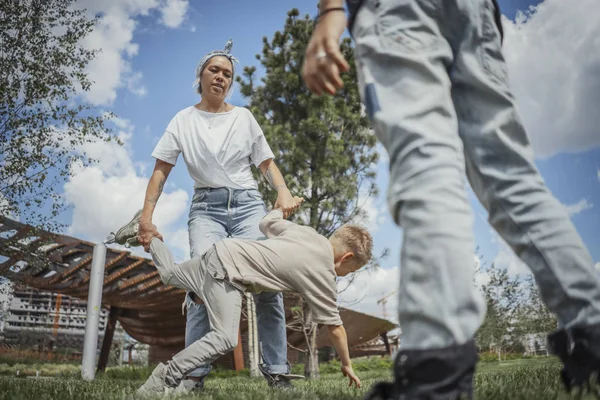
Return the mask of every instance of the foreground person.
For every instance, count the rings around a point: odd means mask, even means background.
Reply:
[[[160,363],[137,393],[143,395],[164,393],[176,388],[188,372],[203,364],[213,362],[216,358],[233,350],[237,344],[243,292],[297,292],[305,299],[312,311],[314,322],[327,326],[330,339],[341,361],[343,375],[349,377],[350,384],[360,388],[360,381],[352,369],[346,335],[337,306],[337,293],[336,276],[345,276],[364,266],[372,256],[372,237],[365,228],[351,224],[343,225],[328,239],[320,235],[312,228],[295,224],[283,218],[283,211],[275,208],[260,221],[259,229],[266,236],[266,240],[222,239],[201,256],[175,265],[172,254],[158,237],[153,238],[148,247],[163,283],[192,291],[200,297],[208,313],[211,329],[207,334],[181,351],[165,364]],[[127,240],[136,237],[139,223],[139,214],[116,234],[120,239]],[[301,203],[302,199],[295,197],[297,204]]]
[[[361,95],[374,130],[390,156],[390,176],[388,202],[393,218],[403,229],[399,299],[399,322],[402,329],[402,348],[394,361],[394,383],[378,383],[367,397],[371,399],[444,399],[471,398],[477,358],[476,344],[473,339],[485,316],[485,305],[482,295],[473,284],[473,217],[464,185],[465,170],[472,188],[489,213],[489,222],[534,274],[543,302],[557,316],[560,326],[549,338],[550,349],[563,361],[562,378],[566,388],[586,388],[589,381],[600,378],[600,279],[591,257],[562,205],[553,197],[536,168],[530,143],[517,111],[502,52],[502,29],[498,5],[489,0],[347,0],[350,16],[348,26],[342,0],[321,0],[319,17],[306,53],[303,76],[308,88],[316,94],[333,94],[342,87],[339,71],[348,71],[348,64],[339,50],[340,38],[347,26],[355,42],[355,59]]]

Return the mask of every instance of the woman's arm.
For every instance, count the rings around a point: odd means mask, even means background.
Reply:
[[[152,217],[157,203],[163,190],[164,185],[173,167],[174,166],[161,160],[156,160],[155,166],[147,187],[143,209],[138,230],[139,241],[146,251],[153,237],[158,237],[163,240],[162,236],[157,230],[152,221]]]
[[[277,191],[278,195],[274,208],[280,208],[284,214],[284,218],[287,218],[300,206],[294,199],[290,192],[280,171],[273,160],[274,159],[267,159],[260,164],[259,168],[271,186]]]

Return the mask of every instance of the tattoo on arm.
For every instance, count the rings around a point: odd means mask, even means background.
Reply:
[[[146,200],[150,203],[155,204],[156,204],[163,190],[164,185],[166,181],[166,178],[162,177],[159,182],[159,184],[156,193],[150,194]]]
[[[265,172],[265,177],[271,186],[277,191],[281,189],[286,188],[286,185],[284,184],[275,185],[274,183],[273,170],[274,164],[270,164],[266,171]]]

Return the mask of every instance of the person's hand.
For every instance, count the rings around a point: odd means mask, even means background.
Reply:
[[[342,366],[341,369],[342,373],[344,376],[349,378],[349,386],[351,387],[354,382],[355,387],[360,389],[361,385],[360,379],[355,375],[355,374],[351,366]]]
[[[151,241],[153,237],[158,237],[162,241],[164,241],[163,237],[158,231],[156,227],[152,222],[144,221],[140,221],[140,225],[139,223],[137,238],[139,242],[143,247],[146,252],[149,252],[149,246]]]
[[[284,215],[284,218],[287,218],[293,214],[298,208],[304,199],[297,197],[298,196],[293,197],[288,189],[283,189],[278,192],[278,196],[275,203],[274,208],[278,208],[281,209]]]
[[[320,95],[324,92],[334,95],[337,90],[343,87],[343,82],[340,76],[340,71],[345,72],[349,71],[349,64],[341,53],[339,44],[341,36],[346,28],[347,22],[345,13],[340,11],[332,11],[323,15],[316,25],[306,51],[302,74],[306,85],[315,94]]]

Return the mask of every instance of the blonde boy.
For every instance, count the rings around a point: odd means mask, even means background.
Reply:
[[[300,293],[311,309],[315,323],[327,325],[330,339],[341,360],[343,375],[349,377],[350,383],[360,387],[360,381],[352,369],[345,332],[336,303],[337,295],[336,277],[348,275],[365,265],[372,256],[372,237],[365,228],[352,224],[343,225],[328,239],[319,234],[312,228],[299,225],[285,219],[281,210],[275,208],[261,220],[259,228],[267,238],[262,240],[225,239],[217,243],[199,258],[175,264],[172,255],[161,240],[156,237],[151,241],[149,249],[162,280],[166,284],[192,291],[199,296],[207,308],[211,329],[209,333],[177,354],[165,364],[159,364],[143,386],[137,392],[141,394],[162,393],[176,387],[187,373],[195,369],[197,365],[208,363],[234,349],[237,343],[242,301],[244,291],[256,292],[267,291]],[[137,216],[117,233],[117,238],[121,243],[136,236],[139,216]],[[301,203],[302,199],[296,198],[297,203]]]

